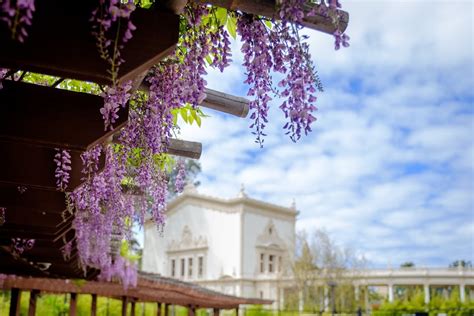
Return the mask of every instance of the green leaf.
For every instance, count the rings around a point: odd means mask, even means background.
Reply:
[[[228,31],[232,38],[236,39],[237,34],[236,33],[237,24],[237,20],[235,16],[231,15],[229,15],[227,19],[227,24],[226,26]]]
[[[219,21],[220,25],[225,26],[227,22],[228,16],[228,14],[227,9],[220,7],[219,6],[216,10],[216,16]]]
[[[200,116],[196,116],[196,118],[195,119],[198,126],[201,127],[201,117]]]
[[[184,122],[188,123],[188,110],[184,107],[183,106],[180,110],[181,117],[183,118]]]
[[[212,59],[210,55],[211,54],[208,55],[205,57],[206,61],[208,64],[209,65],[213,64],[212,63]]]
[[[80,288],[86,284],[87,282],[86,280],[82,279],[73,279],[72,282],[74,284]]]

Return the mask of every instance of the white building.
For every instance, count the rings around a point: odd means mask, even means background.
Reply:
[[[194,186],[187,186],[182,194],[169,203],[166,214],[167,222],[163,234],[159,232],[154,224],[149,220],[145,225],[145,237],[142,269],[147,272],[152,272],[171,277],[193,282],[224,293],[245,297],[263,298],[274,300],[273,308],[283,307],[284,295],[288,291],[292,292],[296,290],[289,263],[293,260],[295,241],[295,224],[297,213],[295,206],[285,207],[275,205],[249,198],[242,189],[237,198],[223,199],[199,194]],[[377,292],[383,293],[389,301],[393,301],[396,285],[421,285],[424,289],[426,302],[430,302],[430,292],[440,286],[454,285],[459,287],[461,301],[474,300],[474,270],[470,268],[463,269],[441,268],[404,268],[391,269],[348,271],[341,277],[351,279],[357,298],[360,288],[372,287],[378,288]],[[330,309],[326,292],[325,309]],[[365,300],[368,307],[368,291],[364,291]],[[300,297],[299,309],[302,309],[303,303]],[[321,287],[328,287],[321,279]]]
[[[296,211],[295,207],[283,207],[249,198],[242,189],[237,198],[223,199],[199,194],[194,186],[187,186],[182,194],[169,203],[166,214],[167,222],[162,235],[151,221],[145,224],[145,237],[142,270],[194,282],[225,293],[239,296],[272,299],[278,304],[281,294],[277,283],[289,274],[288,264],[294,253]]]

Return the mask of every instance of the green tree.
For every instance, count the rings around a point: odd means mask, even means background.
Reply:
[[[346,274],[350,272],[355,278],[359,270],[365,266],[365,260],[357,257],[355,253],[352,249],[340,246],[333,241],[325,230],[318,229],[309,236],[305,231],[297,233],[296,256],[292,268],[298,292],[303,294],[304,310],[308,312],[322,312],[326,309],[332,309],[333,307],[339,312],[353,312],[363,303],[356,300],[354,288],[350,277],[349,279]],[[293,302],[292,309],[298,308]]]
[[[467,268],[472,268],[472,265],[471,261],[461,260],[455,260],[448,266],[451,268],[463,267],[464,268],[469,267]]]

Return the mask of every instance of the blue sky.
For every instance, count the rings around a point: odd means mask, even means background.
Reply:
[[[349,246],[365,256],[373,267],[397,266],[404,261],[413,261],[418,266],[446,266],[455,259],[474,260],[474,99],[473,22],[474,10],[472,1],[343,1],[344,9],[350,12],[350,23],[347,32],[351,37],[351,48],[334,52],[332,37],[309,30],[312,55],[326,90],[319,98],[319,109],[312,133],[294,145],[283,133],[283,116],[277,106],[273,106],[264,150],[257,146],[248,127],[251,121],[206,111],[211,117],[204,120],[202,128],[183,126],[181,138],[203,142],[201,185],[200,191],[214,196],[234,197],[243,182],[250,196],[289,207],[294,198],[300,213],[296,228],[309,231],[324,227],[339,244]],[[210,72],[207,78],[209,88],[244,96],[242,57],[234,42],[234,62],[224,73]]]

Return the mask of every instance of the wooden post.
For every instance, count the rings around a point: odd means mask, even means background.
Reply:
[[[135,316],[135,301],[132,301],[131,304],[131,316]]]
[[[91,311],[91,316],[96,316],[97,310],[97,296],[96,294],[92,294]]]
[[[195,316],[195,307],[193,305],[189,305],[188,308],[188,316]]]
[[[69,315],[72,316],[76,316],[77,310],[77,293],[70,293],[69,311]]]
[[[20,312],[20,305],[21,291],[17,288],[12,288],[11,291],[11,298],[10,305],[9,316],[19,316]]]
[[[164,316],[168,316],[169,314],[169,308],[170,304],[165,304],[164,309]]]
[[[127,316],[127,310],[128,298],[125,296],[123,296],[122,299],[122,316]]]
[[[213,311],[213,316],[219,316],[220,312],[220,310],[218,308],[214,308]]]
[[[161,316],[161,307],[162,305],[159,301],[157,304],[157,316]]]
[[[40,293],[39,290],[31,290],[30,295],[29,303],[28,316],[35,316],[36,310],[36,305],[37,297],[39,294]]]

